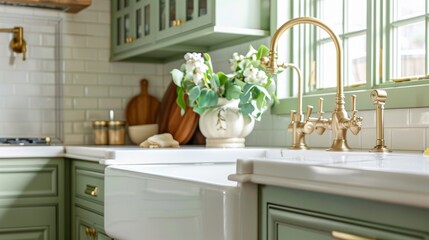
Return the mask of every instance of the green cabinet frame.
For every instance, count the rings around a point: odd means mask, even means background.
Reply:
[[[102,165],[97,162],[84,161],[84,160],[69,159],[71,162],[71,205],[72,231],[71,235],[73,240],[102,240],[111,239],[105,234],[104,227],[104,170],[106,166]]]

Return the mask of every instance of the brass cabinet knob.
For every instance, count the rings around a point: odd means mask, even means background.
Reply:
[[[131,37],[127,37],[126,39],[126,43],[130,43],[134,42],[134,38]]]
[[[85,190],[85,194],[89,195],[93,197],[97,197],[98,195],[98,187],[96,186],[91,185],[87,185]]]

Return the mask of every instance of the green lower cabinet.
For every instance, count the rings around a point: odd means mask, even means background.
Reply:
[[[396,240],[429,240],[429,210],[405,206],[340,196],[269,186],[260,186],[260,240],[307,240],[311,239],[324,240],[338,239],[343,240],[368,240],[373,239]]]
[[[66,193],[69,191],[66,182],[66,165],[63,158],[29,158],[27,159],[0,159],[0,240],[60,240],[69,239],[68,227],[68,222],[66,219]]]
[[[111,240],[111,238],[106,235],[104,229],[104,172],[105,166],[101,165],[96,162],[77,160],[71,159],[71,170],[72,201],[72,240]]]

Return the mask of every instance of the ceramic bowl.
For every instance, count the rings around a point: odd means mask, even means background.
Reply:
[[[130,138],[133,143],[138,145],[152,136],[158,134],[158,124],[142,124],[144,125],[139,125],[129,126],[128,129],[128,134]]]

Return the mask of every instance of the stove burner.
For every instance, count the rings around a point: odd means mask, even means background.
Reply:
[[[50,145],[50,138],[48,137],[44,138],[0,138],[0,144],[5,145]]]

